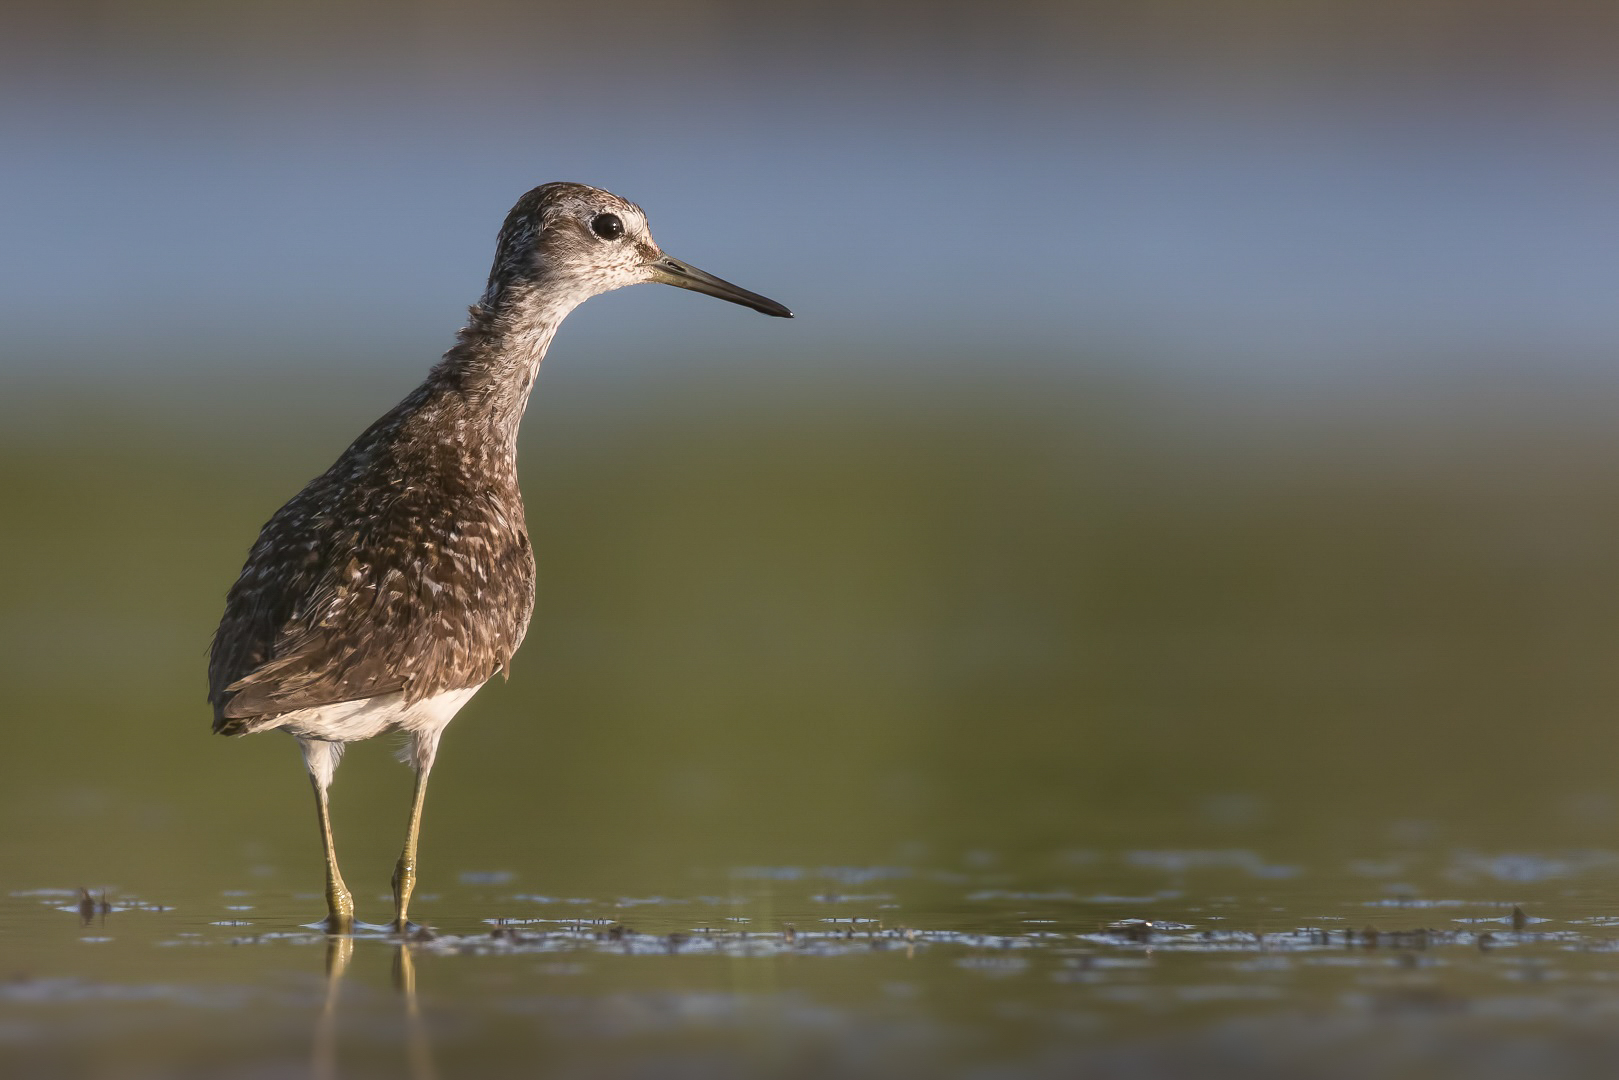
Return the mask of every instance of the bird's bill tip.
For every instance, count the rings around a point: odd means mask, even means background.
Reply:
[[[660,256],[651,266],[651,280],[705,294],[747,307],[773,317],[792,318],[794,314],[782,304],[756,293],[749,291],[669,256]]]

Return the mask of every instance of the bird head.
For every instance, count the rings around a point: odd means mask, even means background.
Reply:
[[[501,298],[518,292],[542,296],[568,310],[592,296],[634,284],[663,283],[717,297],[777,317],[793,317],[785,306],[700,270],[663,252],[651,235],[644,212],[637,205],[607,191],[577,183],[556,182],[532,189],[515,204],[503,224],[485,298],[485,306],[497,306]]]

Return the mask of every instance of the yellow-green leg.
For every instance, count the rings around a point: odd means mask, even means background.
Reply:
[[[328,932],[342,934],[350,933],[353,927],[354,909],[352,897],[343,880],[337,863],[330,820],[327,790],[318,777],[311,775],[312,782],[315,792],[325,860],[325,891],[328,908],[326,924]]]
[[[418,768],[415,779],[412,808],[409,817],[406,841],[392,879],[392,887],[395,905],[394,929],[402,935],[408,930],[407,908],[416,880],[416,863],[418,836],[428,777],[432,765],[428,764]]]

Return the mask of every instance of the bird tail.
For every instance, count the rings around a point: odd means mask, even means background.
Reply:
[[[228,736],[237,736],[251,733],[252,729],[250,718],[227,718],[216,716],[213,723],[213,733]]]
[[[229,736],[238,736],[250,734],[275,726],[276,717],[254,716],[225,716],[222,709],[216,708],[212,729],[215,734]]]

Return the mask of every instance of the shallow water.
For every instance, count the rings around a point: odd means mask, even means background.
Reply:
[[[0,1050],[19,1075],[200,1076],[811,1075],[896,1076],[1247,1075],[1542,1075],[1593,1070],[1619,1059],[1619,920],[1604,901],[1619,883],[1619,858],[1411,854],[1395,863],[1311,866],[1274,862],[1249,849],[1083,853],[1013,867],[982,851],[967,866],[741,867],[689,875],[681,895],[581,897],[538,895],[514,872],[463,872],[454,885],[423,897],[419,915],[434,927],[403,943],[379,927],[337,940],[300,923],[320,910],[319,896],[262,888],[198,898],[51,889],[14,892],[0,903],[8,975],[0,986]]]
[[[307,926],[323,914],[314,815],[296,751],[285,737],[212,738],[203,696],[204,653],[220,602],[259,523],[380,408],[375,386],[316,405],[198,390],[235,413],[38,401],[0,427],[0,657],[7,753],[0,756],[0,1074],[49,1077],[516,1076],[1578,1076],[1619,1065],[1619,618],[1618,448],[1604,423],[1413,407],[1292,419],[1154,402],[1055,377],[1031,391],[880,385],[820,398],[798,386],[681,397],[665,387],[575,384],[550,372],[525,431],[524,484],[540,566],[540,608],[511,680],[483,690],[448,732],[427,799],[415,917],[432,931],[401,945],[379,930],[337,944]],[[332,793],[339,854],[363,920],[384,921],[410,784],[380,739],[349,752]]]

